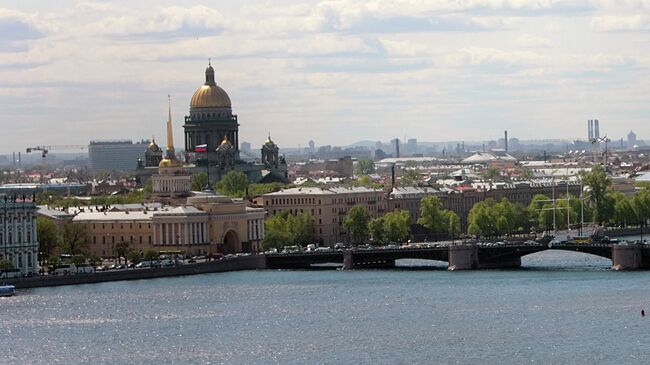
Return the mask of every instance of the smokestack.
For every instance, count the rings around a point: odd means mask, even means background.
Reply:
[[[395,186],[395,166],[394,162],[391,166],[391,186],[394,190]]]
[[[504,132],[505,147],[505,151],[507,154],[508,150],[508,133],[506,129]]]
[[[599,131],[599,122],[596,118],[596,120],[594,120],[594,138],[596,138],[596,139],[600,138]]]
[[[400,156],[400,152],[399,139],[397,138],[396,137],[395,141],[396,157],[399,158]]]

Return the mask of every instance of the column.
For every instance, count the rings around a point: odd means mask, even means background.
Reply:
[[[188,227],[188,223],[186,221],[184,224],[184,244],[187,245],[188,245],[189,241]]]

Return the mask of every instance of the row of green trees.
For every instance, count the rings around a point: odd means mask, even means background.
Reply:
[[[373,243],[400,242],[407,240],[410,232],[410,216],[408,211],[398,211],[390,212],[380,217],[372,219],[371,215],[367,209],[360,205],[354,205],[346,215],[343,221],[343,226],[347,231],[350,242],[356,245],[366,243],[371,239]]]
[[[285,246],[299,245],[304,246],[315,242],[315,223],[312,215],[306,212],[293,215],[286,212],[282,212],[284,213],[275,215],[267,219],[265,223],[265,237],[262,243],[263,250],[280,249]]]

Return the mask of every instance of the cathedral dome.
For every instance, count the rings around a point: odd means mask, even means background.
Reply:
[[[216,83],[214,77],[214,70],[210,64],[206,70],[205,74],[206,76],[206,80],[204,84],[196,90],[191,100],[190,105],[191,108],[231,108],[231,102],[227,93],[220,87]]]

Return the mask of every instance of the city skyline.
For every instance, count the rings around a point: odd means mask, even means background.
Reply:
[[[190,0],[172,3],[115,1],[110,3],[62,1],[55,4],[33,1],[0,5],[0,104],[5,138],[1,154],[36,145],[87,144],[89,140],[154,137],[162,142],[167,111],[166,95],[171,93],[175,135],[179,135],[192,93],[202,82],[207,59],[211,57],[218,84],[228,92],[241,125],[242,140],[258,148],[270,133],[280,147],[304,147],[311,138],[319,145],[348,145],[358,141],[413,137],[421,141],[481,141],[501,138],[504,129],[522,140],[587,138],[587,119],[601,120],[601,134],[616,140],[632,130],[642,139],[648,138],[650,55],[650,18],[646,15],[650,3],[642,1],[498,1],[466,1],[440,1],[429,4],[407,1],[385,4],[348,1],[274,2],[253,1],[242,6],[233,1],[207,6]]]

